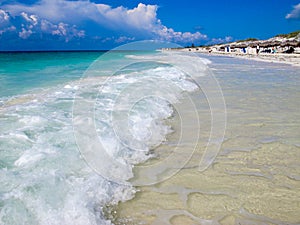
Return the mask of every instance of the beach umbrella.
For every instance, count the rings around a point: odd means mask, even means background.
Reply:
[[[282,43],[279,41],[270,41],[272,42],[268,42],[268,46],[269,45],[268,47],[272,47],[278,46]]]
[[[269,47],[270,43],[271,42],[262,42],[262,44],[261,42],[259,46],[262,47]]]
[[[241,43],[243,44],[239,44],[235,47],[241,48],[245,48],[249,46],[245,43]]]
[[[296,40],[292,40],[290,41],[286,41],[282,43],[281,44],[282,47],[300,47],[300,42],[299,42]]]
[[[253,42],[248,45],[251,47],[261,46],[262,42]]]
[[[281,42],[277,41],[266,41],[262,42],[260,46],[263,47],[272,47],[280,45]]]

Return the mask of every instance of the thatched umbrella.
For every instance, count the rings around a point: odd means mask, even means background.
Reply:
[[[249,46],[245,43],[242,43],[235,46],[238,48],[245,48]]]
[[[261,42],[259,46],[267,48],[270,47],[272,47],[280,45],[281,42],[277,41],[264,41],[262,42]]]
[[[292,40],[290,41],[286,41],[282,43],[281,44],[282,47],[300,47],[300,42],[296,40]]]
[[[258,46],[263,47],[269,47],[269,46],[271,42],[266,42],[268,41],[260,43],[260,45]]]
[[[282,43],[279,41],[270,41],[266,43],[267,46],[265,47],[273,47],[278,46]]]
[[[252,42],[249,44],[250,47],[254,47],[261,46],[262,42]]]

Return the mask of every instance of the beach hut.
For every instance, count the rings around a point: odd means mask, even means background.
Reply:
[[[281,42],[277,41],[270,40],[272,41],[264,41],[260,43],[260,47],[261,47],[264,49],[260,52],[265,53],[274,53],[275,49],[275,46],[277,49],[278,44],[279,46]]]
[[[249,43],[249,45],[247,49],[247,53],[252,54],[256,54],[257,52],[257,48],[259,49],[262,43],[263,42],[254,41],[256,42],[253,42]]]
[[[226,45],[228,46],[225,46],[225,52],[231,53],[229,52],[231,52],[231,48],[230,45]]]
[[[245,43],[241,43],[237,45],[236,44],[236,48],[237,48],[239,52],[244,53],[248,53],[247,47],[249,46]]]

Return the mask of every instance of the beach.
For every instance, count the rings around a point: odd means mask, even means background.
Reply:
[[[298,108],[300,76],[298,68],[287,64],[271,63],[216,55],[150,51],[114,51],[110,52],[72,52],[2,53],[0,60],[6,64],[1,71],[0,112],[0,224],[74,224],[78,225],[111,224],[217,224],[223,225],[240,224],[299,224],[300,174],[300,139],[299,134],[300,116]]]
[[[137,191],[130,179],[134,178],[133,169],[137,164],[142,164],[155,157],[154,149],[162,144],[174,130],[168,122],[176,112],[172,105],[179,101],[184,93],[192,93],[198,86],[184,73],[163,62],[169,59],[168,55],[162,55],[156,51],[123,51],[77,52],[16,52],[0,53],[1,70],[0,113],[0,224],[10,225],[17,224],[74,224],[78,225],[111,224],[115,213],[108,210],[109,206],[132,199]],[[205,64],[200,61],[199,69],[203,70],[199,76],[206,76]],[[174,63],[180,62],[181,56],[173,56]]]
[[[267,53],[260,53],[256,55],[249,54],[235,53],[223,53],[225,54],[218,52],[220,53],[214,53],[212,54],[220,55],[224,55],[232,57],[240,58],[245,59],[260,61],[275,63],[279,63],[288,64],[299,67],[300,65],[300,54],[293,54],[277,53],[273,54]]]
[[[298,160],[300,156],[299,145],[299,110],[297,109],[299,77],[299,70],[295,67],[283,64],[261,62],[223,56],[216,56],[212,54],[203,56],[213,62],[209,66],[222,87],[227,108],[227,124],[225,138],[219,153],[213,164],[206,171],[199,171],[199,162],[206,146],[205,141],[209,134],[210,121],[207,112],[207,103],[197,95],[193,96],[200,114],[201,134],[198,147],[189,163],[174,176],[161,183],[144,187],[139,187],[136,196],[131,200],[120,204],[117,208],[117,217],[116,224],[220,224],[224,225],[243,224],[300,224],[299,212],[300,169]],[[180,105],[186,114],[191,114],[191,108],[186,105],[184,99]],[[171,147],[176,134],[169,136],[166,146]],[[196,130],[190,130],[190,135]]]
[[[50,0],[1,0],[0,5],[0,225],[300,225],[300,112],[299,108],[300,90],[300,0],[263,1],[259,0],[226,2],[222,0],[210,1],[176,1]]]
[[[298,53],[293,53],[289,54],[283,53],[266,53],[252,54],[248,54],[236,52],[213,51],[209,51],[204,48],[187,48],[183,49],[170,49],[166,51],[178,51],[189,52],[207,54],[223,56],[238,58],[245,59],[275,63],[280,63],[287,64],[299,67],[300,65],[300,54]]]

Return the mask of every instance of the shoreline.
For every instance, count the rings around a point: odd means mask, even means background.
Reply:
[[[225,56],[235,58],[245,59],[259,61],[265,62],[276,63],[288,64],[294,66],[300,67],[300,54],[296,54],[276,53],[267,53],[251,54],[232,52],[213,51],[209,52],[210,51],[200,49],[198,50],[191,48],[185,48],[183,49],[172,49],[162,50],[164,51],[189,52],[194,53],[198,53],[208,55]]]
[[[223,225],[246,224],[298,224],[298,218],[294,209],[298,209],[296,203],[293,199],[298,196],[297,189],[299,182],[289,178],[298,176],[292,165],[296,165],[298,148],[292,136],[295,128],[289,124],[297,119],[298,111],[294,102],[298,99],[296,86],[282,83],[278,76],[285,78],[286,74],[281,74],[281,68],[274,66],[274,80],[258,73],[253,74],[249,80],[244,76],[240,76],[240,67],[234,67],[223,61],[223,65],[211,64],[216,71],[226,99],[228,120],[227,128],[224,142],[214,164],[206,170],[202,172],[198,170],[199,162],[203,154],[210,131],[210,114],[206,113],[209,108],[205,99],[199,98],[195,93],[191,96],[193,101],[198,103],[196,107],[201,117],[201,138],[198,143],[196,151],[190,161],[176,174],[163,182],[147,186],[139,186],[136,194],[133,199],[120,203],[116,206],[115,225],[128,224],[204,224],[217,223]],[[160,152],[159,156],[171,150],[178,137],[180,127],[172,126],[175,132],[169,136],[167,142],[156,150]],[[185,115],[190,116],[188,121],[191,125],[195,121],[185,99],[177,103],[177,108]],[[250,62],[245,62],[247,71],[243,73],[252,73],[253,69]],[[262,64],[254,69],[271,68]],[[287,133],[281,133],[282,126],[287,126]],[[174,117],[173,123],[180,125],[178,117]],[[297,70],[291,67],[285,67],[285,71]],[[187,142],[183,146],[185,150],[191,142]],[[178,155],[178,159],[182,158],[184,151]],[[282,113],[288,115],[288,117],[282,117]],[[178,161],[174,160],[175,167]],[[288,95],[282,95],[283,91]],[[193,129],[187,130],[192,133]],[[254,78],[264,78],[262,80]]]

